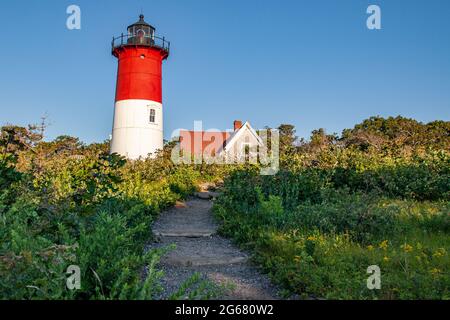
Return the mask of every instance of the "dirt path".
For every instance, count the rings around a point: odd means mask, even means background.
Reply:
[[[238,249],[228,240],[217,235],[217,226],[214,221],[211,210],[212,201],[196,198],[192,198],[161,214],[160,219],[153,224],[153,231],[157,241],[149,247],[163,247],[173,244],[177,245],[175,249],[162,258],[161,264],[165,274],[163,281],[165,291],[160,298],[165,298],[173,292],[187,279],[195,272],[200,273],[203,279],[208,279],[217,284],[225,285],[228,289],[220,291],[219,299],[278,299],[276,288],[272,286],[268,278],[260,273],[248,260],[248,255]]]

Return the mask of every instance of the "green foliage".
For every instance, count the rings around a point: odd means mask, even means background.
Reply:
[[[306,298],[314,297],[334,299],[448,299],[450,286],[449,268],[450,258],[448,252],[450,245],[450,187],[449,122],[435,122],[425,125],[402,117],[385,119],[375,117],[365,121],[351,130],[345,130],[341,139],[328,135],[322,130],[314,131],[312,141],[298,146],[297,152],[283,155],[280,172],[273,176],[260,176],[256,167],[246,167],[231,173],[225,180],[222,196],[215,202],[214,213],[221,223],[220,232],[252,252],[254,260],[283,288],[286,295],[296,294]],[[380,266],[382,274],[382,290],[369,290],[366,285],[367,269],[371,264]]]
[[[0,155],[0,213],[2,212],[2,208],[12,201],[15,195],[15,191],[14,184],[20,181],[23,175],[15,169],[15,165],[16,161],[15,157],[9,154]]]
[[[154,299],[160,296],[162,273],[157,264],[165,250],[145,251],[150,225],[161,211],[195,191],[198,181],[219,180],[226,175],[222,195],[216,202],[214,211],[221,224],[221,232],[254,253],[254,258],[288,294],[295,293],[305,297],[384,299],[447,299],[450,286],[449,270],[450,190],[449,122],[440,121],[424,124],[410,119],[373,117],[344,132],[341,137],[326,134],[324,130],[315,130],[310,141],[295,145],[295,127],[288,125],[281,125],[281,170],[275,176],[260,176],[258,166],[178,165],[173,164],[170,157],[173,144],[169,144],[153,159],[128,162],[116,155],[108,155],[108,143],[85,145],[75,137],[62,136],[50,142],[42,141],[43,128],[4,126],[0,132],[0,299]],[[221,289],[193,274],[171,297],[197,299],[216,297]],[[382,290],[369,291],[366,286],[366,266],[378,264],[382,270]],[[79,265],[81,269],[81,289],[73,291],[66,289],[67,269],[68,265]]]
[[[395,218],[395,209],[388,206],[381,207],[373,200],[373,196],[359,193],[355,194],[350,194],[344,190],[329,190],[325,189],[320,193],[324,200],[320,203],[312,203],[308,201],[301,204],[294,210],[290,214],[284,226],[288,228],[293,228],[300,226],[310,229],[317,229],[323,233],[329,233],[338,234],[343,233],[349,235],[353,239],[360,242],[366,242],[380,235],[393,235],[398,229]]]
[[[202,174],[198,167],[174,166],[167,157],[167,152],[162,152],[157,158],[143,161],[126,162],[122,157],[105,153],[102,146],[83,146],[75,138],[61,137],[52,142],[39,144],[30,152],[23,152],[16,156],[6,154],[0,156],[0,183],[2,191],[0,195],[0,298],[5,299],[154,299],[161,291],[160,280],[162,273],[157,265],[164,250],[146,252],[145,245],[150,239],[150,226],[160,211],[194,192]],[[71,265],[78,265],[81,269],[81,289],[72,291],[66,288],[67,268]],[[195,297],[207,296],[212,294],[208,284],[200,282],[195,290]],[[146,265],[145,277],[142,272]]]
[[[8,155],[0,155],[0,188],[3,190],[7,189],[11,184],[20,180],[20,173],[16,171],[14,166],[15,164],[15,160],[13,156],[6,154]]]
[[[450,195],[450,162],[450,156],[443,152],[438,152],[427,158],[417,158],[407,164],[391,165],[385,165],[375,169],[368,169],[364,170],[354,167],[349,167],[345,168],[341,167],[335,168],[332,178],[333,185],[338,188],[346,186],[353,190],[374,191],[382,195],[395,198],[411,198],[421,200],[431,200],[448,199]]]
[[[141,300],[152,299],[162,290],[159,281],[163,274],[157,267],[160,257],[168,250],[154,250],[144,253],[145,237],[135,237],[148,231],[148,224],[143,222],[133,227],[129,227],[128,217],[117,213],[100,212],[95,218],[90,230],[86,228],[82,228],[76,253],[77,260],[76,264],[82,266],[82,290],[77,293],[77,298],[102,299],[137,299]],[[148,266],[144,281],[142,277],[142,268],[144,264]]]
[[[0,152],[4,155],[9,153],[10,154],[17,155],[24,151],[31,150],[42,138],[42,130],[38,126],[32,125],[28,126],[27,128],[18,126],[10,125],[6,125],[0,128]]]
[[[279,140],[280,153],[283,155],[287,154],[291,154],[294,150],[294,145],[295,141],[297,138],[295,135],[295,128],[293,125],[287,124],[282,124],[277,128],[279,132]]]
[[[216,298],[220,296],[226,289],[222,286],[218,285],[207,279],[202,279],[200,273],[195,273],[187,279],[179,286],[178,290],[169,296],[169,300],[204,300]]]
[[[378,117],[372,117],[363,121],[361,124],[357,124],[353,129],[345,129],[342,135],[342,140],[348,145],[354,145],[363,150],[367,150],[370,146],[380,149],[384,147],[404,149],[406,147],[412,147],[421,146],[432,147],[436,149],[448,149],[450,147],[448,138],[450,135],[450,122],[438,121],[431,122],[427,124],[423,124],[415,120],[399,116],[386,118]]]
[[[180,167],[175,173],[169,176],[168,181],[170,190],[181,197],[185,197],[191,194],[196,191],[196,187],[192,182],[200,180],[201,176],[199,171],[197,171],[190,167]]]
[[[448,203],[422,203],[413,201],[382,199],[362,194],[350,194],[344,191],[326,190],[324,196],[324,201],[316,204],[306,201],[294,211],[290,211],[279,209],[280,199],[272,196],[262,201],[259,212],[238,212],[231,207],[226,194],[217,202],[214,209],[217,217],[222,223],[220,233],[230,236],[239,244],[252,251],[254,260],[268,272],[272,279],[283,287],[288,295],[295,293],[307,298],[320,297],[335,299],[445,299],[450,285],[448,270],[450,259],[448,252],[449,243],[448,228],[449,221],[448,210]],[[380,265],[382,272],[382,289],[373,291],[366,288],[366,268],[371,265]]]

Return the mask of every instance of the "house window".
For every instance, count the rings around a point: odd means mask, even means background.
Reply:
[[[156,114],[155,109],[150,109],[149,120],[150,123],[155,123],[155,116]]]

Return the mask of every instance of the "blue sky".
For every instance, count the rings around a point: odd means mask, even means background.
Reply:
[[[0,55],[0,124],[11,123],[23,125],[39,122],[40,117],[46,114],[50,123],[47,133],[47,140],[66,133],[80,138],[85,142],[102,141],[111,133],[117,62],[110,54],[111,37],[125,31],[126,26],[136,21],[142,7],[147,21],[156,27],[158,35],[163,35],[171,41],[171,55],[163,67],[163,96],[166,139],[176,128],[193,128],[193,120],[202,120],[205,128],[228,129],[235,119],[248,120],[257,128],[288,123],[295,125],[299,136],[308,138],[311,130],[323,127],[329,132],[339,132],[372,115],[412,117],[424,122],[450,119],[450,0],[387,0],[322,0],[300,1],[214,0],[114,1],[48,0],[44,1],[3,1],[0,5],[0,25],[2,32],[2,49]],[[382,11],[382,30],[374,31],[366,29],[366,10],[369,4],[378,4]],[[69,31],[66,27],[66,7],[71,4],[79,5],[82,13],[82,29]]]

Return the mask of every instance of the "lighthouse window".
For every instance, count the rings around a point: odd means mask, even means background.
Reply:
[[[145,37],[145,31],[141,29],[140,29],[136,32],[138,36],[138,37],[142,38]]]
[[[155,109],[150,109],[149,122],[151,123],[155,123],[155,113],[156,115]]]

